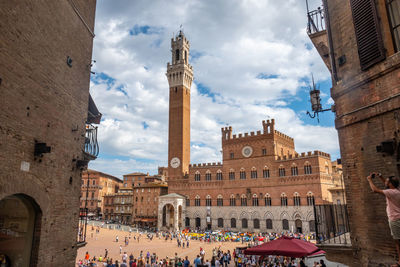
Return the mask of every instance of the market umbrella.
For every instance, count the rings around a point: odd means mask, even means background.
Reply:
[[[307,256],[316,252],[320,249],[313,244],[303,240],[297,239],[292,237],[282,236],[282,237],[255,247],[250,248],[245,250],[244,253],[248,255],[275,255],[293,257],[297,258]]]

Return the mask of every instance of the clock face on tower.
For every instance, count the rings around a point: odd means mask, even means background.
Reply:
[[[246,147],[243,147],[242,151],[242,155],[245,157],[250,157],[253,151],[252,147],[248,146],[244,146]]]
[[[176,168],[179,167],[180,163],[180,162],[179,158],[175,157],[171,159],[170,164],[172,168]]]

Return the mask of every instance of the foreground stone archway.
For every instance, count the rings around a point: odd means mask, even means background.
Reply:
[[[186,210],[185,203],[186,197],[182,195],[173,193],[162,196],[159,197],[158,212],[158,217],[157,230],[168,230],[177,231],[181,229],[185,225],[183,221],[185,217],[185,208]]]

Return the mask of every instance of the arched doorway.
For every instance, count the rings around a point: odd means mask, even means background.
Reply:
[[[166,227],[169,229],[173,229],[174,227],[174,217],[175,213],[174,206],[170,204],[166,204],[163,208],[162,220],[162,226]]]
[[[300,219],[296,219],[295,222],[296,232],[301,233],[302,233],[302,221]]]
[[[0,229],[2,229],[1,234],[2,237],[0,241],[0,255],[3,255],[9,261],[11,266],[30,266],[32,263],[37,261],[39,244],[41,218],[42,214],[40,208],[33,199],[25,195],[19,194],[6,197],[0,200]]]

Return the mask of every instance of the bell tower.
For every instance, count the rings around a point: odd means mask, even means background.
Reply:
[[[167,76],[169,84],[169,126],[168,149],[168,172],[169,180],[174,180],[183,178],[189,172],[190,154],[190,90],[193,79],[193,72],[192,67],[188,62],[190,45],[181,30],[176,37],[171,39],[171,46],[172,58],[171,63],[167,63]]]

